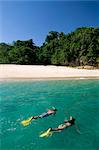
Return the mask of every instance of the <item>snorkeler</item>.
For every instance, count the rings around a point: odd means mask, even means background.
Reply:
[[[60,125],[56,128],[51,128],[51,127],[46,130],[45,132],[41,133],[39,137],[48,137],[52,135],[54,131],[55,132],[60,132],[66,128],[71,126],[75,124],[75,117],[74,119],[71,115],[69,120],[64,120],[64,123]]]
[[[60,132],[66,128],[71,126],[74,125],[75,125],[75,117],[74,119],[71,115],[69,120],[64,120],[64,124],[59,125],[57,128],[51,128],[51,131],[56,131]]]
[[[33,116],[32,119],[35,119],[42,118],[46,117],[50,115],[55,115],[57,110],[56,108],[51,108],[53,109],[48,109],[47,112],[42,113],[42,114],[37,116]]]
[[[43,118],[51,115],[55,115],[57,110],[56,108],[51,108],[53,109],[48,109],[47,112],[45,112],[37,116],[33,116],[26,120],[21,121],[21,124],[24,126],[26,126],[30,124],[32,120],[38,119],[39,118]]]

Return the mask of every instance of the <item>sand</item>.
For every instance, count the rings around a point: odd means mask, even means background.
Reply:
[[[60,79],[67,78],[82,78],[80,79],[87,78],[99,78],[99,70],[97,69],[94,70],[80,69],[70,67],[56,66],[50,66],[36,65],[38,66],[34,65],[15,65],[3,64],[5,65],[0,65],[0,80],[9,79],[57,79],[62,78]]]

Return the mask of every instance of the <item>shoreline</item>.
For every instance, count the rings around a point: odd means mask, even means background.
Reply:
[[[10,64],[12,65],[6,64],[2,65],[0,65],[0,81],[7,80],[61,80],[78,79],[99,79],[99,69],[88,70],[86,69],[79,69],[70,67],[60,66],[50,66],[36,65],[38,66],[34,65],[16,65]]]
[[[0,78],[0,81],[7,80],[11,81],[16,80],[20,80],[18,81],[24,80],[22,81],[26,80],[28,81],[29,80],[73,80],[71,79],[75,80],[79,80],[90,79],[99,79],[99,77],[93,76],[92,78],[91,76],[87,77],[80,77],[76,76],[78,77],[48,77],[40,78],[42,77],[36,78],[15,78],[17,77],[13,78]]]

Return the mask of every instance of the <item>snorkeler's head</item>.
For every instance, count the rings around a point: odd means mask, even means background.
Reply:
[[[71,122],[75,122],[76,119],[71,116],[70,115],[70,120]]]
[[[55,111],[57,111],[56,107],[54,110]]]
[[[58,111],[55,107],[51,108],[54,110],[52,111],[56,111],[54,112]]]

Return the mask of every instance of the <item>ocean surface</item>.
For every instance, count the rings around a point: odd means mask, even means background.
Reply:
[[[68,80],[36,81],[31,80],[27,81],[1,81],[0,84],[0,150],[59,150],[99,150],[99,80],[93,79],[94,80],[83,79],[81,80]],[[69,119],[70,114],[71,115],[76,118],[76,124],[81,132],[77,132],[76,128],[73,126],[64,130],[61,132],[55,133],[51,136],[47,138],[40,138],[39,136],[41,132],[46,130],[50,127],[56,127],[64,122],[64,119]],[[20,124],[21,121],[30,117],[34,115],[38,115],[46,111],[47,108],[51,108],[53,107],[57,108],[58,110],[55,116],[51,116],[41,119],[36,120],[31,122],[31,124],[25,127]]]

